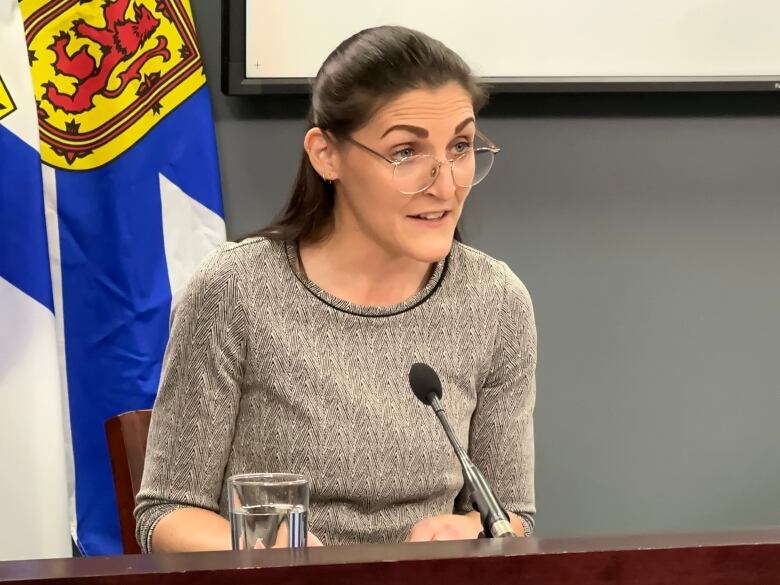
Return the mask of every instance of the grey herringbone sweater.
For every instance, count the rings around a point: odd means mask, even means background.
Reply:
[[[175,312],[160,387],[151,423],[142,486],[136,502],[137,536],[143,550],[150,551],[151,533],[161,517],[178,507],[197,506],[227,515],[224,485],[228,475],[247,472],[296,472],[311,478],[310,529],[327,544],[402,541],[414,523],[427,516],[468,511],[459,465],[433,412],[414,398],[408,383],[409,366],[418,361],[430,364],[443,380],[443,405],[458,437],[487,478],[505,508],[522,516],[530,532],[535,511],[533,478],[534,454],[532,417],[535,399],[536,332],[531,301],[525,287],[504,263],[456,242],[447,259],[437,265],[426,287],[410,300],[393,307],[361,307],[330,296],[299,272],[296,247],[260,238],[222,245],[196,272]]]

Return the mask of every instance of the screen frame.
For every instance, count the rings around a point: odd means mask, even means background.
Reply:
[[[490,86],[491,93],[523,94],[570,93],[667,93],[756,92],[780,92],[780,75],[774,76],[755,76],[631,77],[584,76],[580,77],[505,77],[495,78],[481,77],[480,81]],[[302,77],[290,78],[247,78],[246,73],[246,2],[252,0],[222,0],[222,51],[221,88],[224,95],[289,95],[310,93],[311,78]]]

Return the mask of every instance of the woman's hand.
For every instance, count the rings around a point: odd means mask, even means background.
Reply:
[[[307,532],[307,547],[322,547],[323,544],[316,535],[311,532]],[[287,548],[287,535],[285,530],[285,534],[281,535],[278,534],[276,543],[271,548]],[[257,539],[254,548],[257,549],[264,549],[266,548],[261,539]],[[281,528],[279,532],[283,531]]]
[[[471,513],[466,515],[456,515],[452,514],[435,516],[426,518],[414,525],[406,539],[406,542],[440,541],[449,540],[464,540],[477,538],[482,529],[481,522],[478,514]]]

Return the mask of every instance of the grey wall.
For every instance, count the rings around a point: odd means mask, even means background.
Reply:
[[[780,523],[780,385],[777,367],[780,355],[780,110],[774,97],[721,96],[714,99],[588,98],[579,101],[500,98],[480,127],[504,149],[490,178],[472,193],[465,222],[468,242],[508,262],[532,291],[539,334],[538,404],[536,413],[538,533],[543,536],[622,532],[725,529]],[[192,1],[214,101],[229,235],[235,237],[265,224],[284,201],[297,164],[304,127],[301,102],[225,97],[220,92],[220,4],[213,0]]]

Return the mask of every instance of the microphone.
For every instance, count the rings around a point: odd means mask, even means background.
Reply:
[[[512,528],[507,514],[499,504],[483,475],[471,460],[458,441],[446,417],[440,402],[442,395],[441,381],[435,371],[428,364],[416,363],[411,366],[409,374],[409,380],[412,391],[421,402],[432,407],[454,449],[463,471],[464,480],[469,489],[471,500],[474,507],[480,514],[483,527],[483,534],[487,537],[512,537],[517,536]]]

